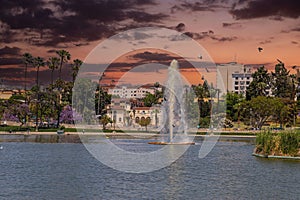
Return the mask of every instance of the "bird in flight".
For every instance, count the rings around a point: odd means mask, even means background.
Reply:
[[[258,51],[260,52],[264,49],[262,47],[258,47]]]

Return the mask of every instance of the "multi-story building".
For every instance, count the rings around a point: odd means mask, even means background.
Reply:
[[[118,96],[120,98],[128,98],[126,99],[135,98],[143,98],[145,97],[147,93],[155,94],[156,89],[157,90],[161,90],[161,88],[139,87],[130,87],[122,86],[120,87],[116,86],[116,87],[108,89],[108,94],[110,94],[114,96]]]
[[[245,95],[247,87],[248,87],[253,79],[252,76],[252,67],[236,63],[237,62],[232,62],[230,63],[217,65],[217,89],[219,89],[221,95],[226,93],[227,92],[234,92],[236,93]]]

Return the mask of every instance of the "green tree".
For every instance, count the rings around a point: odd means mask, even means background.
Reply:
[[[244,118],[249,120],[251,125],[256,128],[261,129],[264,123],[274,115],[275,115],[278,109],[282,106],[282,102],[277,98],[261,96],[260,96],[253,98],[249,101],[244,101],[246,102],[242,103],[243,111]]]
[[[275,112],[274,117],[276,121],[280,123],[280,127],[286,126],[287,125],[292,126],[294,119],[295,114],[296,116],[296,102],[295,102],[292,100],[277,98],[279,102],[274,109],[275,109]]]
[[[203,85],[200,84],[196,86],[192,86],[194,93],[196,96],[198,104],[199,114],[198,121],[199,119],[199,124],[201,124],[201,118],[209,117],[211,112],[210,111],[211,107],[211,103],[207,101],[205,101],[205,99],[208,100],[208,99],[210,96],[210,89],[206,81],[203,84]]]
[[[101,115],[106,113],[105,105],[107,105],[111,103],[111,101],[112,95],[109,94],[105,91],[104,91],[100,85],[98,85],[96,90],[95,97],[95,107],[96,113],[97,115]]]
[[[274,73],[273,71],[272,73],[272,77],[273,81],[272,88],[272,94],[276,97],[284,98],[288,98],[292,100],[295,98],[295,91],[294,93],[295,88],[294,86],[292,77],[289,75],[289,71],[285,68],[284,63],[280,62],[281,63],[276,64]]]
[[[139,125],[144,126],[147,132],[147,126],[150,124],[151,120],[149,117],[145,118],[143,116],[139,122]]]
[[[106,130],[106,126],[109,122],[110,124],[112,120],[111,119],[108,115],[103,115],[100,120],[101,125],[102,123],[103,129],[104,130]]]
[[[244,100],[244,98],[242,94],[238,94],[233,92],[228,92],[226,95],[226,103],[227,107],[226,112],[226,118],[231,120],[233,121],[237,121],[238,119],[239,111],[241,107],[241,104]]]
[[[148,107],[152,107],[151,106],[158,103],[158,99],[157,98],[154,94],[149,93],[148,92],[144,98],[143,97],[144,106]]]
[[[96,118],[94,118],[96,113],[95,112],[95,91],[97,87],[97,83],[91,81],[91,80],[83,78],[80,78],[76,80],[76,84],[74,85],[72,97],[72,105],[76,112],[77,112],[82,116],[85,123],[89,124],[93,122],[96,122]]]
[[[258,96],[266,96],[269,94],[269,90],[271,87],[271,76],[266,69],[265,69],[263,65],[262,67],[258,68],[258,70],[252,74],[253,79],[246,91],[246,99],[249,100]]]

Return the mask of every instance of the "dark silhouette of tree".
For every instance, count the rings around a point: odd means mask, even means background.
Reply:
[[[23,55],[23,63],[25,64],[24,77],[25,78],[24,83],[24,89],[26,92],[27,88],[27,74],[28,66],[33,64],[33,57],[30,53],[26,53],[24,54]]]
[[[71,58],[71,56],[69,52],[65,50],[59,50],[57,51],[56,52],[56,53],[59,57],[60,61],[59,68],[59,79],[61,79],[61,71],[64,63],[67,63]]]
[[[47,62],[48,67],[51,71],[51,88],[53,88],[53,78],[54,70],[57,69],[58,69],[60,63],[60,59],[56,57],[50,57]]]
[[[73,59],[72,70],[72,80],[73,84],[74,84],[76,77],[78,73],[79,69],[83,62],[81,60],[77,59],[75,59],[74,61]]]
[[[39,112],[39,102],[40,104],[39,99],[40,101],[39,97],[40,93],[39,95],[40,90],[39,83],[39,71],[40,67],[45,65],[44,59],[40,57],[35,57],[33,63],[35,64],[33,64],[36,69],[36,88],[37,86],[36,97],[37,97],[36,100],[36,131],[38,131],[38,122],[39,118],[38,120],[39,114],[38,116]]]

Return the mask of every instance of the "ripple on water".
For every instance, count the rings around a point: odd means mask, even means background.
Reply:
[[[297,199],[300,195],[300,162],[293,161],[261,159],[251,156],[254,146],[248,143],[236,142],[218,142],[214,149],[203,159],[198,159],[199,145],[191,146],[186,153],[168,167],[150,173],[140,174],[133,174],[120,172],[107,167],[99,162],[91,156],[82,144],[49,144],[27,143],[3,143],[4,149],[0,151],[0,199],[150,199],[275,199]],[[146,140],[115,140],[116,144],[133,151],[152,151],[155,145],[148,145]]]

